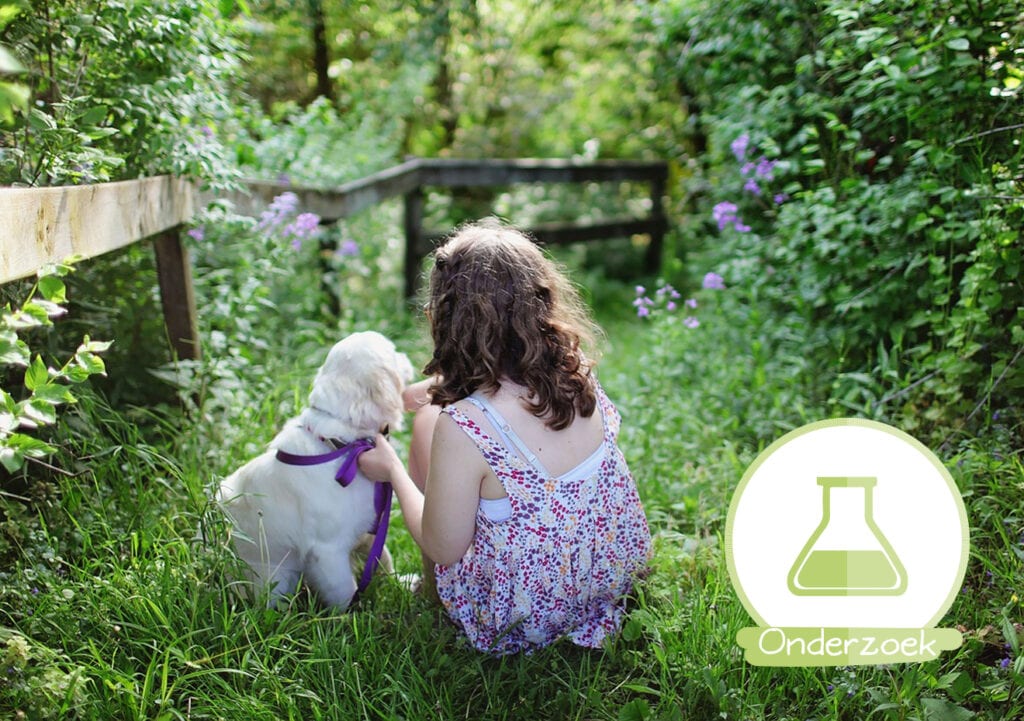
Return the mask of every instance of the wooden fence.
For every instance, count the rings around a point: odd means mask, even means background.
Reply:
[[[194,359],[201,357],[190,268],[181,238],[182,225],[188,222],[198,209],[215,197],[198,191],[191,182],[169,176],[94,185],[36,189],[0,188],[0,284],[33,274],[43,265],[73,256],[90,258],[152,237],[153,241],[167,334],[177,358]],[[272,199],[286,190],[297,194],[302,211],[315,213],[328,224],[393,197],[403,196],[405,242],[404,275],[406,295],[413,294],[421,263],[441,234],[422,228],[425,189],[507,186],[520,183],[601,183],[630,181],[649,184],[651,212],[644,218],[618,218],[589,225],[555,224],[529,229],[540,244],[558,244],[643,234],[651,238],[645,254],[645,265],[652,273],[659,265],[667,223],[661,206],[668,174],[665,162],[608,161],[583,163],[563,160],[515,159],[509,160],[416,159],[329,190],[298,187],[283,183],[247,181],[243,191],[215,196],[232,202],[237,213],[258,216]]]

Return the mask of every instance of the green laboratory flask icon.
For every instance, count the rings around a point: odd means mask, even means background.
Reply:
[[[817,482],[823,489],[823,508],[821,521],[799,554],[788,575],[788,587],[793,594],[804,596],[896,596],[905,592],[907,585],[906,571],[891,545],[875,522],[873,515],[873,490],[878,480],[874,477],[818,477]]]

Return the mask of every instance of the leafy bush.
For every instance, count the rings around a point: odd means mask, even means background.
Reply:
[[[733,0],[713,5],[664,1],[654,11],[663,34],[664,72],[674,76],[691,115],[687,137],[692,146],[709,151],[685,185],[698,203],[693,227],[714,236],[719,258],[731,258],[728,279],[772,300],[783,313],[796,312],[818,337],[810,343],[837,411],[872,415],[901,414],[906,423],[928,427],[975,415],[982,409],[1009,408],[1024,382],[1024,364],[1019,364],[1024,295],[1020,282],[1022,216],[1020,125],[1013,122],[1019,101],[1024,23],[1012,4],[950,1],[939,3],[861,2],[798,3]],[[738,199],[742,175],[729,146],[745,135],[774,161],[786,202],[781,205]],[[736,203],[742,224],[709,226],[713,205]]]
[[[218,138],[218,131],[230,128],[234,111],[227,92],[240,55],[227,30],[216,3],[201,0],[146,2],[53,2],[33,0],[0,37],[24,67],[32,99],[26,112],[18,112],[6,129],[0,147],[0,182],[34,186],[99,182],[166,173],[194,176],[225,184],[233,177],[233,159]]]
[[[40,458],[55,452],[53,446],[25,431],[52,424],[56,421],[56,407],[77,401],[67,384],[81,383],[93,375],[105,373],[104,362],[97,354],[106,350],[111,343],[90,340],[87,335],[74,354],[58,368],[54,368],[38,353],[33,355],[30,347],[22,336],[34,330],[53,326],[53,318],[64,314],[65,285],[61,278],[71,270],[71,265],[63,264],[40,268],[37,280],[19,307],[6,306],[0,315],[0,365],[22,370],[21,389],[16,384],[5,382],[0,390],[0,462],[9,473],[20,470],[27,458]]]

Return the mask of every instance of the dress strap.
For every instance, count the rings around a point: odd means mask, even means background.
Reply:
[[[497,433],[503,440],[507,447],[513,447],[537,470],[544,476],[550,475],[537,456],[522,440],[515,432],[510,425],[492,403],[482,396],[475,393],[465,398],[476,406],[485,414]]]

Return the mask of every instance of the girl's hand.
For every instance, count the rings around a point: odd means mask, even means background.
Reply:
[[[358,458],[358,466],[360,471],[370,480],[375,482],[390,483],[396,478],[398,474],[404,472],[404,467],[394,448],[383,434],[378,434],[375,439],[375,447],[361,454]]]
[[[429,377],[409,385],[403,390],[402,395],[404,407],[407,412],[414,412],[418,410],[423,406],[429,404],[429,388],[437,382],[438,378],[434,377]]]

